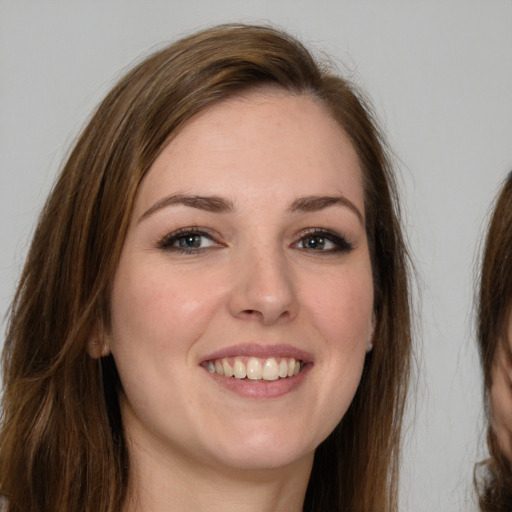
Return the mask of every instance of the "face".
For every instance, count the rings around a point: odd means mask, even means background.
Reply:
[[[111,293],[112,326],[108,343],[118,368],[123,388],[120,399],[124,425],[132,447],[174,461],[241,469],[275,468],[312,459],[314,450],[341,420],[356,392],[372,332],[373,282],[365,226],[364,196],[359,162],[351,142],[321,104],[312,99],[275,90],[256,91],[218,103],[191,120],[158,157],[139,187],[130,225]]]
[[[500,447],[506,457],[512,461],[512,360],[510,354],[511,347],[507,344],[500,342],[496,351],[495,362],[492,372],[492,384],[490,396],[491,400],[492,416],[492,424]],[[508,334],[508,339],[512,341],[512,317],[509,321]]]

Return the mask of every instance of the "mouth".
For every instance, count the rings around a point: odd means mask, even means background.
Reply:
[[[304,369],[306,365],[305,361],[291,357],[277,357],[237,356],[211,359],[207,360],[201,365],[211,373],[228,378],[232,378],[240,380],[265,381],[275,381],[283,379],[287,379],[299,375]]]
[[[251,343],[227,347],[207,355],[202,361],[200,365],[215,381],[227,390],[246,398],[268,399],[284,396],[295,390],[299,389],[314,365],[313,356],[307,352],[287,344],[275,345],[264,345]]]

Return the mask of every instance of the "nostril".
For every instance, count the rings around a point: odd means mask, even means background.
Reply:
[[[242,310],[242,314],[246,316],[262,316],[261,312],[260,312],[257,310],[252,309],[248,309],[243,311]]]
[[[279,320],[280,321],[294,317],[298,305],[295,293],[293,279],[284,271],[275,276],[260,273],[246,272],[234,286],[230,293],[228,306],[232,315],[241,319],[257,321],[270,325]]]
[[[246,309],[242,311],[237,315],[240,319],[251,320],[262,322],[265,325],[271,325],[278,321],[286,319],[291,318],[290,312],[287,310],[275,312],[269,311],[263,312],[257,309]]]

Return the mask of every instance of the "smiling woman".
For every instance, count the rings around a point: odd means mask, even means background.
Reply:
[[[409,369],[410,321],[406,252],[401,233],[395,185],[380,136],[367,106],[346,81],[319,66],[299,41],[267,27],[229,25],[208,30],[182,40],[149,57],[124,77],[99,107],[70,156],[43,211],[12,308],[4,358],[5,385],[3,422],[0,437],[0,487],[5,512],[96,511],[122,512],[179,510],[396,511],[400,436]]]

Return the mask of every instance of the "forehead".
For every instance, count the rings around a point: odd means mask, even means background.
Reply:
[[[361,173],[357,154],[350,140],[339,124],[320,101],[308,95],[292,94],[281,89],[267,88],[252,91],[218,102],[193,117],[166,146],[150,168],[139,189],[139,202],[147,203],[166,192],[222,194],[226,192],[266,188],[267,192],[283,199],[288,194],[302,195],[314,193],[341,193],[350,197],[363,212],[364,206]]]

